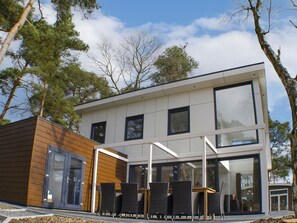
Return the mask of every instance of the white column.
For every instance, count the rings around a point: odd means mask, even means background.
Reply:
[[[94,159],[93,174],[92,188],[91,205],[91,213],[94,213],[95,211],[96,194],[96,189],[97,175],[98,159],[98,150],[100,149],[95,149]]]
[[[207,181],[206,174],[207,176],[206,171],[207,171],[206,164],[206,146],[207,148],[206,139],[204,135],[202,138],[203,143],[202,154],[202,187],[207,187]]]
[[[149,144],[149,151],[148,166],[147,181],[147,188],[149,188],[149,183],[152,182],[152,158],[153,148],[153,144]]]

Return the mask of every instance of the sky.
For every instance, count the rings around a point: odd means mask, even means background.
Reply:
[[[231,17],[239,6],[239,0],[185,0],[102,0],[97,2],[101,7],[99,11],[94,12],[89,19],[83,19],[79,11],[74,11],[74,21],[77,29],[80,33],[80,38],[88,44],[90,48],[88,53],[80,55],[81,64],[84,69],[98,73],[98,69],[89,56],[98,56],[98,44],[103,37],[117,42],[124,36],[142,31],[146,31],[158,37],[163,45],[163,49],[175,45],[187,43],[187,53],[199,62],[199,66],[191,75],[198,75],[242,66],[260,62],[265,62],[267,81],[269,110],[272,118],[281,121],[291,121],[291,115],[287,97],[281,82],[260,48],[253,30],[252,22],[242,14]],[[296,41],[297,37],[297,32],[288,21],[292,16],[290,10],[279,10],[273,15],[271,31],[268,38],[275,50],[281,47],[281,57],[282,61],[290,73],[296,74],[297,66],[295,55],[297,51]],[[48,21],[53,23],[55,19],[54,10],[43,1],[43,12]],[[281,4],[286,7],[285,0],[276,0],[276,4]],[[16,120],[21,118],[11,114],[7,117]]]

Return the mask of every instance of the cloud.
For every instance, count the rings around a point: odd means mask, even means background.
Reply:
[[[259,44],[253,29],[252,22],[248,19],[245,24],[240,17],[230,20],[230,15],[222,14],[215,17],[204,17],[198,18],[188,25],[182,26],[177,24],[157,23],[148,23],[135,27],[126,27],[124,22],[115,17],[105,15],[100,11],[93,15],[88,19],[83,19],[79,12],[74,11],[74,22],[76,26],[76,30],[80,33],[80,38],[90,46],[89,54],[95,55],[99,53],[97,45],[101,38],[107,38],[117,43],[124,36],[140,30],[145,30],[157,36],[164,44],[164,49],[173,45],[188,43],[187,52],[199,62],[199,69],[195,70],[194,75],[202,74],[265,61],[268,91],[269,110],[275,111],[278,107],[286,98],[286,94],[278,77],[270,63],[260,48]],[[297,67],[296,58],[297,46],[296,42],[297,36],[296,30],[292,26],[284,17],[280,21],[274,20],[271,32],[267,37],[274,50],[281,49],[281,60],[291,74],[296,76]],[[81,53],[80,60],[83,68],[90,71],[99,72],[93,61],[88,57],[86,53]],[[44,14],[49,22],[54,22],[55,16],[54,10],[49,5],[44,5]]]

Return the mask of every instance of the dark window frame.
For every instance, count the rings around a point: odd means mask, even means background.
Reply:
[[[213,89],[214,104],[215,114],[215,129],[218,130],[217,110],[217,106],[216,91],[222,90],[230,88],[238,87],[248,85],[252,86],[251,87],[253,103],[254,114],[255,120],[255,125],[259,124],[258,123],[257,119],[256,106],[254,90],[253,81],[248,81],[246,82],[245,82],[219,87]],[[254,130],[256,131],[256,142],[252,143],[245,143],[237,145],[233,145],[221,146],[218,145],[218,135],[214,136],[216,137],[216,148],[222,148],[233,147],[250,145],[259,143],[259,135],[258,130]]]
[[[182,107],[171,109],[168,110],[168,119],[167,134],[170,135],[174,135],[178,134],[189,133],[190,131],[190,106],[184,106],[186,107]],[[187,124],[188,122],[188,129],[184,131],[176,132],[171,132],[171,115],[175,113],[182,112],[183,112],[186,111],[188,112]]]
[[[104,144],[105,143],[106,133],[106,121],[101,122],[93,123],[91,127],[91,132],[90,139],[91,139],[101,144]],[[100,141],[95,140],[94,133],[95,133],[94,131],[94,127],[98,125],[102,125],[103,123],[104,127],[104,137],[103,141],[99,142]]]
[[[141,139],[143,139],[144,127],[144,114],[140,114],[142,115],[138,115],[126,117],[125,127],[125,131],[124,140],[127,141]],[[138,119],[142,119],[142,128],[141,135],[139,137],[135,138],[128,138],[127,133],[128,135],[127,127],[128,129],[128,122],[132,120],[136,120]]]

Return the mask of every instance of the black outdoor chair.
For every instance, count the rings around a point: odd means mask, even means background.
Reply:
[[[121,205],[121,195],[116,193],[115,188],[115,183],[101,183],[101,199],[100,198],[99,201],[99,206],[98,204],[99,209],[99,213],[102,215],[103,213],[106,214],[108,213],[114,217],[114,216],[119,214]],[[101,204],[100,205],[100,200],[101,200]]]
[[[137,219],[139,214],[143,214],[144,204],[144,200],[143,195],[142,193],[138,193],[137,189],[137,183],[121,183],[122,197],[122,206],[120,214],[121,218],[123,214],[131,214],[131,215],[135,214]]]
[[[158,219],[163,218],[164,218],[164,216],[167,221],[168,202],[168,190],[169,186],[168,183],[150,183],[150,199],[149,216],[151,219],[152,215],[156,215]]]
[[[224,219],[225,214],[224,211],[224,200],[225,196],[224,187],[224,182],[222,182],[221,188],[219,192],[214,192],[216,193],[210,194],[208,196],[208,213],[211,215],[218,215],[222,218]]]
[[[177,215],[181,217],[182,215],[185,216],[191,216],[192,221],[193,220],[192,203],[192,182],[190,181],[174,181],[176,182],[171,182],[172,189],[173,203],[172,218],[176,218]]]
[[[192,192],[192,201],[193,213],[193,217],[197,216],[199,220],[200,216],[200,199],[201,193],[197,192]]]
[[[222,218],[224,219],[225,214],[224,211],[224,199],[225,195],[224,190],[224,182],[222,182],[222,184],[221,188],[219,192],[211,193],[213,194],[208,194],[208,215],[215,216],[213,215],[218,215]],[[204,214],[204,196],[200,196],[199,213],[198,212],[199,217]]]

